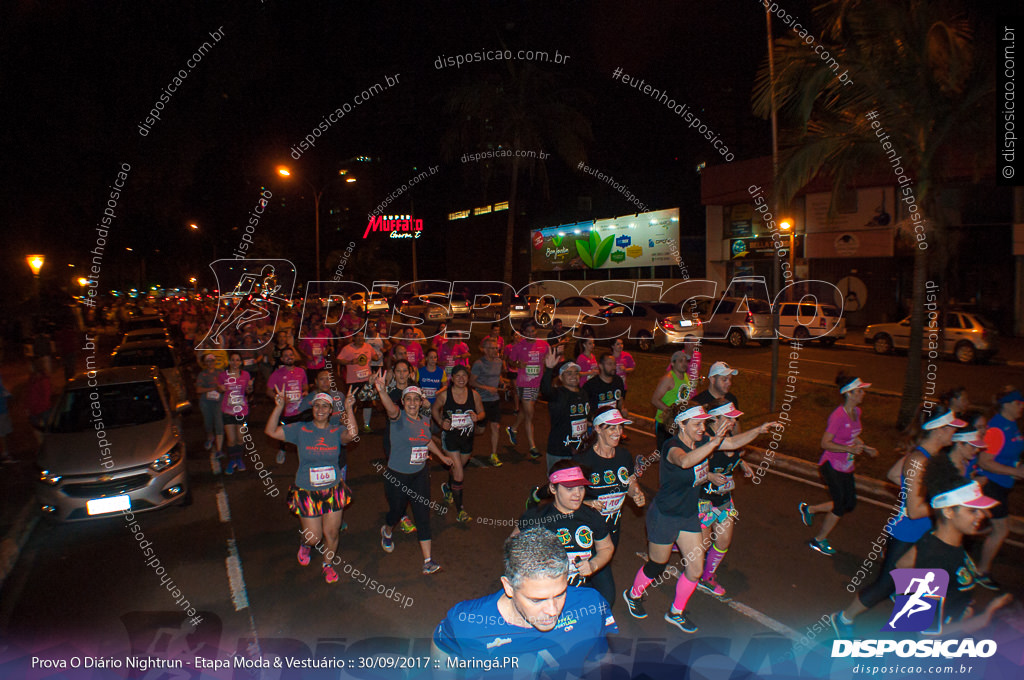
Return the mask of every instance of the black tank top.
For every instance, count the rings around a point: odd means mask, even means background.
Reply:
[[[474,424],[467,414],[474,410],[473,390],[467,386],[466,391],[466,401],[462,402],[455,401],[454,387],[449,386],[443,410],[443,420],[451,420],[451,428],[448,432],[450,436],[457,437],[473,436]]]
[[[978,574],[976,567],[964,548],[952,546],[937,538],[933,532],[929,532],[916,542],[915,568],[944,569],[949,575],[949,585],[943,607],[943,622],[948,623],[959,620],[973,599],[970,593],[975,587],[975,580]]]

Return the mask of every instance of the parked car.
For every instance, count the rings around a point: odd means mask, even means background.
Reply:
[[[971,363],[977,360],[986,360],[998,353],[998,333],[994,325],[985,317],[973,312],[954,311],[945,313],[944,318],[939,319],[938,329],[941,339],[941,353],[948,355],[961,363]],[[899,322],[868,325],[864,332],[864,342],[873,345],[876,353],[887,354],[895,349],[904,350],[909,347],[910,325],[910,316]],[[929,319],[925,317],[924,341],[927,348]]]
[[[150,341],[154,340],[167,342],[171,340],[165,328],[145,328],[126,332],[123,337],[120,344],[126,344]]]
[[[726,340],[731,347],[743,347],[748,341],[756,340],[764,344],[770,344],[774,334],[773,330],[770,303],[766,300],[737,297],[724,297],[716,301],[706,300],[698,304],[699,316],[703,324],[704,340]]]
[[[179,357],[172,344],[167,341],[151,340],[147,341],[120,345],[112,353],[112,365],[117,367],[140,366],[155,366],[160,369],[166,384],[171,405],[174,411],[189,409],[189,393],[186,389]]]
[[[442,304],[447,303],[450,305],[453,316],[470,316],[471,304],[463,294],[457,293],[452,293],[450,297],[442,295],[439,296]]]
[[[779,333],[781,338],[790,338],[802,341],[807,340],[816,340],[826,347],[832,347],[837,340],[846,337],[846,324],[837,307],[829,304],[806,302],[779,302]]]
[[[177,414],[169,398],[166,384],[160,371],[153,367],[132,366],[100,369],[90,379],[83,375],[68,382],[46,425],[37,460],[39,477],[35,485],[37,499],[44,514],[60,521],[75,521],[105,516],[129,510],[136,513],[191,502],[187,473],[186,451]]]
[[[365,315],[368,314],[383,313],[388,311],[389,307],[387,300],[380,292],[372,291],[367,294],[359,292],[349,296],[349,301],[356,311]]]
[[[682,314],[679,305],[660,302],[636,302],[629,304],[614,304],[604,310],[594,319],[587,319],[585,324],[594,330],[595,337],[599,340],[609,340],[620,336],[627,341],[634,341],[641,351],[648,351],[654,347],[669,344],[682,344],[689,336],[698,339],[703,338],[703,329],[700,318]]]
[[[142,329],[162,329],[166,330],[166,325],[162,317],[158,315],[143,315],[139,316],[132,316],[121,324],[121,330],[126,333],[130,331]]]
[[[409,316],[421,318],[428,322],[452,321],[453,316],[451,308],[447,303],[447,296],[440,294],[406,295],[399,296],[396,307],[398,311]]]
[[[615,302],[602,297],[592,296],[572,296],[559,301],[553,309],[545,308],[535,312],[535,317],[540,325],[546,326],[556,318],[561,319],[565,328],[571,328],[585,321],[586,315],[597,316]],[[544,297],[545,301],[550,301],[551,297]]]

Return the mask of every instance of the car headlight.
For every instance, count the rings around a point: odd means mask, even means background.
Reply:
[[[61,481],[62,477],[61,475],[54,474],[47,470],[41,470],[40,475],[40,481],[46,484],[53,486],[57,484]]]
[[[152,462],[149,467],[155,472],[159,472],[177,463],[181,458],[182,453],[179,447],[176,446],[168,452],[159,457]]]

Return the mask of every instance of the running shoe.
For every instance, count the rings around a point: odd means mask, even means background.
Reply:
[[[698,582],[698,588],[704,592],[717,597],[724,597],[727,591],[718,583],[714,574],[713,573],[709,579],[701,578]]]
[[[798,509],[802,521],[805,526],[812,526],[813,522],[813,513],[809,509],[809,505],[805,502],[799,503]]]
[[[687,618],[684,612],[675,612],[670,610],[664,617],[664,620],[675,626],[685,633],[695,633],[699,628]]]
[[[502,466],[502,462],[496,453],[495,454],[491,454],[490,458],[490,462],[492,466],[497,468]]]
[[[212,449],[214,445],[214,440],[212,439],[207,439],[204,445],[204,450],[208,451],[212,450]]]
[[[505,431],[509,438],[512,445],[515,446],[517,443],[516,433],[514,429],[510,426],[506,426]]]
[[[235,463],[235,469],[239,471],[246,471],[246,467],[243,459],[239,458]]]
[[[819,541],[816,539],[812,539],[808,544],[812,549],[817,551],[826,556],[833,556],[836,551],[830,544],[828,540]]]
[[[279,449],[276,456],[276,462],[280,465],[285,463],[286,459],[286,455],[284,449]]]
[[[540,488],[535,486],[536,487],[532,487],[528,496],[525,506],[527,510],[539,504],[541,501],[537,494]]]
[[[391,553],[394,549],[394,544],[392,536],[387,535],[386,531],[387,527],[382,526],[380,531],[381,535],[381,543],[382,547],[386,553]]]
[[[648,615],[643,604],[643,598],[633,598],[631,595],[631,588],[628,588],[623,591],[622,595],[630,614],[635,618],[640,619],[646,618]]]
[[[473,518],[464,510],[460,510],[456,518],[458,522],[465,523],[470,522]]]
[[[529,455],[530,459],[535,461],[539,459],[542,455],[540,451],[535,447],[531,447],[529,450]]]
[[[442,569],[441,565],[440,565],[431,559],[429,559],[423,563],[422,574],[427,575],[432,574]]]
[[[329,564],[324,563],[322,567],[322,572],[324,576],[326,582],[329,584],[337,582],[339,578],[338,574],[333,567]]]
[[[442,482],[441,488],[444,500],[451,505],[454,502],[453,495],[450,487],[447,482]]]
[[[297,556],[298,563],[302,566],[306,566],[310,563],[311,547],[304,544],[300,546],[298,551]]]
[[[232,460],[228,460],[224,467],[223,472],[226,475],[232,475],[234,471],[235,467],[235,462]]]
[[[1002,589],[1001,585],[992,578],[990,573],[986,573],[980,575],[975,578],[975,582],[988,590],[997,591]]]
[[[852,623],[848,624],[842,620],[842,611],[833,613],[829,617],[831,626],[836,636],[836,639],[852,639],[854,636],[854,627]]]
[[[403,532],[407,533],[411,533],[416,531],[416,527],[414,523],[407,516],[403,516],[399,524],[399,526]]]

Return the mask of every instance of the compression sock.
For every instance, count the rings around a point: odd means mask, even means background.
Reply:
[[[634,583],[630,595],[634,598],[639,598],[652,582],[662,574],[667,564],[661,564],[648,561],[644,565],[637,573],[634,579]]]
[[[451,484],[451,490],[453,497],[455,506],[457,511],[462,511],[463,507],[463,482],[457,482],[453,481]]]
[[[706,557],[704,570],[701,577],[702,580],[707,580],[712,577],[726,554],[727,550],[721,550],[713,543],[708,552]]]
[[[696,581],[691,581],[685,574],[681,574],[677,582],[675,596],[672,606],[672,612],[681,612],[685,611],[686,606],[697,585]]]

